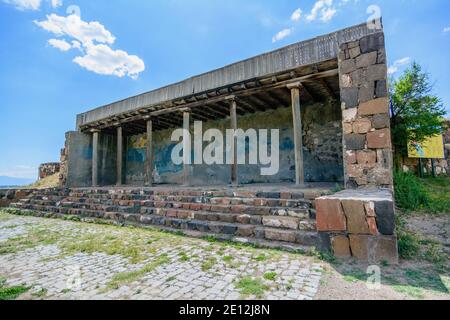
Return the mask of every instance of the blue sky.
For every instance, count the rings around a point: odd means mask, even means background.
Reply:
[[[435,81],[435,91],[442,99],[450,115],[450,0],[388,0],[384,1],[344,0],[226,0],[161,0],[93,1],[75,0],[69,3],[65,0],[0,0],[0,138],[0,176],[36,178],[38,165],[43,162],[59,161],[59,153],[64,143],[64,132],[75,129],[75,114],[133,95],[166,85],[206,71],[302,40],[364,22],[371,15],[366,12],[370,5],[379,6],[383,17],[387,43],[389,64],[394,75],[399,75],[413,59],[422,64]]]

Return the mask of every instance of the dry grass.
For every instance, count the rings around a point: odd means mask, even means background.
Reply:
[[[57,188],[59,185],[59,173],[50,176],[36,182],[35,183],[28,186],[25,188],[32,189],[42,189]]]

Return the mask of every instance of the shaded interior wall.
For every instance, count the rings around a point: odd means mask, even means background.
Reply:
[[[68,132],[66,135],[66,155],[67,167],[66,171],[67,177],[65,186],[69,188],[80,187],[89,187],[92,183],[92,139],[90,134],[86,134],[79,132]]]
[[[117,144],[117,138],[115,135],[103,134],[101,133],[99,136],[98,173],[98,181],[100,186],[107,186],[116,184],[116,172]]]
[[[342,125],[342,116],[339,102],[327,102],[302,106],[302,114],[304,141],[305,173],[307,182],[343,182]],[[242,116],[238,117],[238,127],[244,130],[251,129],[280,129],[280,166],[278,174],[271,176],[261,176],[260,165],[238,165],[239,182],[244,184],[251,183],[262,183],[295,182],[295,163],[292,116],[291,108],[280,108],[275,110]],[[154,167],[153,175],[155,183],[170,184],[181,184],[183,180],[183,165],[174,165],[171,159],[172,150],[178,143],[170,140],[173,129],[162,131],[154,132]],[[126,184],[133,185],[144,185],[144,177],[146,157],[146,135],[126,136],[125,168]],[[231,182],[231,171],[229,165],[193,165],[192,177],[191,181],[195,185],[202,185],[227,184]],[[223,132],[230,127],[230,119],[215,121],[203,122],[203,133],[210,128],[215,128]],[[269,133],[269,143],[271,143],[271,137]],[[209,144],[204,142],[204,147]],[[193,133],[193,125],[190,132]]]
[[[90,187],[92,184],[92,157],[93,153],[92,140],[92,135],[79,132],[67,132],[66,137],[67,177],[65,186],[70,188],[83,187]],[[116,137],[112,135],[99,134],[98,179],[99,185],[114,185],[116,181],[116,160],[117,148]]]

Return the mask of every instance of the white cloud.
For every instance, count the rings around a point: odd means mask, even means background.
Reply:
[[[51,4],[53,8],[55,8],[59,7],[63,5],[63,1],[61,0],[51,0]]]
[[[299,8],[293,12],[291,16],[291,20],[297,22],[295,21],[299,21],[303,12],[301,12],[303,11]]]
[[[450,25],[449,27],[445,27],[443,30],[444,33],[450,32]]]
[[[274,43],[283,39],[289,36],[292,32],[292,28],[287,28],[289,29],[285,29],[279,32],[272,38],[272,42]]]
[[[86,69],[95,73],[105,75],[113,75],[119,77],[129,76],[133,79],[137,78],[139,74],[145,70],[145,64],[138,56],[129,54],[122,50],[115,50],[110,47],[115,42],[116,38],[103,25],[98,22],[86,22],[76,15],[70,15],[66,17],[50,14],[45,21],[35,21],[36,25],[52,33],[57,36],[68,38],[63,40],[53,39],[49,40],[49,44],[63,51],[67,51],[73,48],[81,51],[84,55],[73,58],[73,62]]]
[[[319,18],[321,21],[326,22],[331,20],[337,11],[333,5],[333,0],[320,0],[316,1],[310,13],[306,16],[306,21],[311,22]]]
[[[390,74],[391,75],[396,73],[401,66],[408,64],[411,62],[411,58],[409,57],[404,57],[404,58],[397,60],[396,60],[392,66],[388,68],[388,74]]]
[[[16,7],[17,9],[22,10],[39,10],[41,4],[41,0],[3,0],[4,3],[10,4]]]
[[[0,176],[5,176],[14,178],[29,179],[34,179],[37,177],[38,173],[38,167],[31,166],[27,165],[17,165],[8,168],[2,169],[0,169]]]
[[[70,50],[72,47],[72,45],[66,41],[64,40],[55,39],[52,39],[48,40],[48,42],[51,46],[60,50],[64,52]]]
[[[114,75],[119,77],[128,76],[134,79],[138,78],[139,73],[145,70],[145,66],[143,61],[138,56],[130,55],[126,52],[121,50],[112,50],[109,46],[102,44],[97,45],[88,45],[86,52],[86,55],[76,57],[73,61],[88,70],[99,74],[108,75]]]
[[[36,24],[45,30],[60,36],[68,36],[80,42],[85,45],[95,42],[112,44],[115,42],[115,38],[103,25],[98,22],[86,22],[76,15],[70,15],[66,17],[55,15],[57,14],[47,15],[47,20],[41,21],[35,21]]]
[[[12,5],[18,9],[23,11],[26,10],[35,10],[33,11],[39,10],[41,6],[42,0],[4,0],[2,1],[6,3]],[[63,0],[46,0],[49,1],[52,7],[55,8],[62,6],[63,2]]]

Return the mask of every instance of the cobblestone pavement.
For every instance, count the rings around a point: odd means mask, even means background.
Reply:
[[[0,278],[6,279],[6,286],[24,285],[30,287],[29,291],[18,299],[131,299],[135,300],[188,299],[196,300],[205,299],[227,300],[232,299],[283,299],[308,300],[313,299],[317,292],[322,273],[322,265],[312,257],[270,250],[266,250],[197,239],[193,239],[151,230],[138,229],[27,217],[12,216],[0,213]]]

